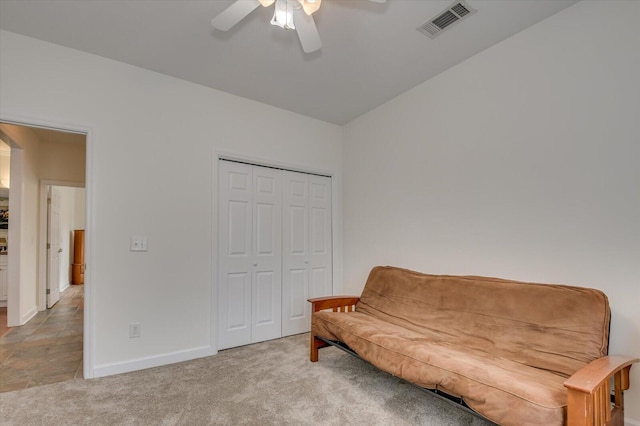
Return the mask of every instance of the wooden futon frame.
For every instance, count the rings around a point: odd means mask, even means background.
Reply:
[[[567,425],[572,426],[624,426],[624,404],[623,391],[629,389],[630,382],[629,377],[631,365],[640,360],[631,357],[614,355],[600,358],[592,362],[567,379],[564,384],[568,391],[567,410]],[[308,299],[312,306],[312,313],[330,309],[334,312],[353,312],[360,298],[352,296],[336,296]],[[310,357],[311,362],[318,362],[318,349],[331,345],[335,346],[354,356],[360,357],[346,345],[340,342],[317,337],[311,332]],[[478,416],[483,417],[466,406],[461,399],[446,395],[436,390],[427,389],[436,395],[460,406],[464,409]]]

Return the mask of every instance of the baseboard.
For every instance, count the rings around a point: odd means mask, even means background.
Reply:
[[[62,293],[67,290],[70,286],[69,284],[65,284],[67,285],[61,288],[60,289],[60,293]]]
[[[24,325],[25,324],[35,316],[38,312],[37,306],[33,306],[29,311],[22,316],[21,320],[20,325]]]
[[[217,353],[211,346],[204,346],[202,347],[155,356],[108,364],[99,365],[94,367],[93,376],[95,378],[141,370],[175,363],[182,362],[213,355]]]

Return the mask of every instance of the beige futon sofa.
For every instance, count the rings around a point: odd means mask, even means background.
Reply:
[[[332,344],[345,345],[366,361],[387,372],[423,388],[434,389],[460,399],[477,413],[498,424],[510,425],[623,424],[623,391],[629,387],[629,369],[637,359],[620,356],[607,356],[610,314],[607,297],[599,290],[559,285],[526,283],[486,277],[428,275],[393,267],[374,267],[360,298],[343,296],[312,299],[311,362],[318,361],[318,348]],[[614,404],[610,402],[610,377],[615,377]]]

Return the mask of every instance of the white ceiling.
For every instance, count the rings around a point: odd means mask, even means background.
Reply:
[[[227,33],[211,29],[210,20],[234,1],[232,0],[0,0],[0,28],[142,67],[329,122],[342,125],[469,57],[573,4],[578,0],[466,0],[478,12],[431,40],[415,29],[452,4],[454,0],[389,0],[385,5],[363,0],[323,0],[321,9],[314,15],[323,46],[320,51],[304,55],[294,32],[269,25],[273,9],[260,7]]]

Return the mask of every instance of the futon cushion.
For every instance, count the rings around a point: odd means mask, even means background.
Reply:
[[[453,342],[534,367],[555,372],[568,377],[587,363],[607,354],[610,313],[606,294],[596,289],[547,284],[536,284],[486,277],[429,275],[393,267],[375,267],[371,272],[355,310],[426,335],[433,333],[444,335]]]
[[[566,391],[563,385],[565,378],[556,374],[524,365],[477,349],[460,346],[439,336],[427,336],[362,313],[354,312],[350,313],[318,312],[313,315],[312,333],[319,336],[344,342],[363,358],[382,370],[422,387],[439,390],[462,399],[473,409],[489,419],[503,425],[562,425],[566,416]]]

